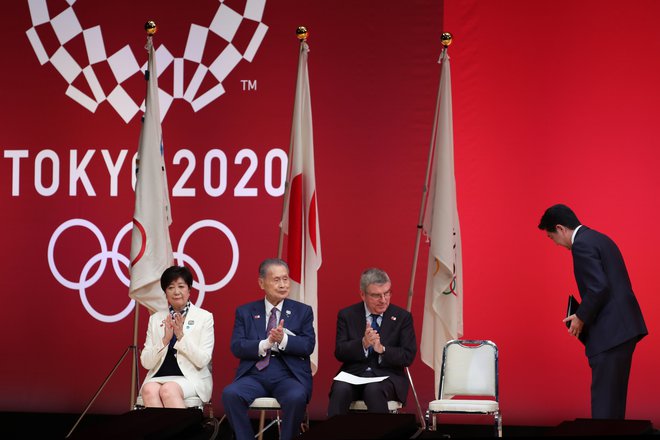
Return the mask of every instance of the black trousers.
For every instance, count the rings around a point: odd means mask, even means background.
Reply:
[[[588,358],[589,364],[592,371],[591,402],[592,419],[625,419],[627,392],[633,353],[638,340],[632,339],[608,350]]]
[[[328,412],[328,417],[332,417],[336,415],[347,414],[352,401],[359,400],[364,400],[369,413],[388,413],[388,400],[395,400],[396,395],[394,385],[388,378],[383,381],[364,385],[354,385],[344,382],[334,380],[332,386],[330,393]],[[366,372],[363,376],[370,376]]]

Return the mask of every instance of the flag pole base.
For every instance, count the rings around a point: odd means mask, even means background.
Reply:
[[[133,363],[137,362],[137,347],[134,345],[129,345],[125,350],[115,365],[107,376],[90,401],[71,429],[65,437],[65,438],[69,438],[77,427],[82,419],[87,413],[90,408],[96,399],[100,394],[105,386],[126,357],[130,350],[133,354]]]
[[[415,401],[417,409],[421,427],[422,431],[426,429],[426,424],[424,414],[420,405],[417,394],[415,389],[410,371],[408,367],[406,367],[406,371],[411,388]]]

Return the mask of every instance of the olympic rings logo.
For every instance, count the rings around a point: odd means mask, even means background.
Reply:
[[[54,232],[49,242],[48,249],[48,263],[52,274],[61,285],[79,293],[81,301],[86,311],[94,318],[100,321],[110,323],[119,321],[126,317],[135,308],[135,301],[129,298],[127,289],[126,297],[129,301],[128,305],[118,313],[109,315],[101,313],[92,306],[87,297],[87,290],[99,280],[105,271],[109,260],[117,277],[128,289],[130,281],[120,269],[120,263],[129,268],[129,258],[118,251],[122,239],[131,231],[133,226],[132,221],[122,227],[115,238],[110,250],[103,234],[95,224],[85,219],[71,219],[61,224]],[[209,219],[205,219],[197,222],[188,227],[180,239],[177,250],[173,252],[177,265],[187,264],[197,274],[199,281],[193,281],[193,288],[197,289],[198,295],[195,305],[201,307],[207,292],[217,291],[229,283],[235,274],[239,260],[239,248],[237,240],[231,230],[221,222]],[[203,271],[197,262],[189,255],[185,253],[185,246],[189,238],[201,228],[213,228],[225,235],[231,245],[232,253],[232,259],[229,269],[219,281],[207,284]],[[100,252],[90,258],[83,267],[78,280],[70,280],[64,277],[58,269],[54,257],[54,251],[57,241],[62,233],[73,227],[82,227],[87,229],[95,235],[100,247]],[[90,275],[90,271],[98,262],[98,267],[94,273]]]

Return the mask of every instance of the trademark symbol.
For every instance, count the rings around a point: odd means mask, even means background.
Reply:
[[[257,81],[256,79],[254,80],[240,80],[242,84],[242,90],[245,91],[253,91],[257,90]]]

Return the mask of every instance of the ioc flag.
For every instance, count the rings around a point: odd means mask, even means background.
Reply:
[[[282,231],[287,234],[287,260],[290,270],[290,276],[292,283],[290,297],[312,307],[314,315],[314,328],[318,330],[317,321],[317,272],[321,265],[321,245],[319,231],[315,176],[312,119],[310,90],[307,63],[309,48],[305,41],[301,40],[293,116],[288,184],[289,190],[284,200]],[[316,336],[317,343],[311,356],[312,372],[315,373],[318,367],[318,332]]]
[[[460,338],[463,334],[463,319],[462,315],[463,293],[461,247],[461,238],[457,208],[454,166],[453,129],[450,66],[446,48],[444,48],[440,60],[442,67],[432,138],[433,162],[428,195],[429,204],[426,209],[424,221],[424,231],[430,240],[430,244],[420,352],[422,361],[433,368],[435,372],[435,392],[437,396],[442,360],[443,347],[448,340]]]
[[[160,285],[160,278],[164,270],[173,264],[173,255],[168,226],[172,223],[163,149],[156,66],[152,39],[149,35],[147,44],[148,56],[148,65],[146,74],[147,86],[144,117],[138,145],[135,196],[135,205],[130,258],[131,262],[129,296],[149,309],[151,313],[161,310],[167,310],[167,302]]]

